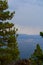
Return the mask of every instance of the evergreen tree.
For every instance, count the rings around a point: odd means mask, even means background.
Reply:
[[[17,32],[16,34],[17,30],[14,26],[14,24],[9,22],[4,22],[7,20],[11,20],[13,17],[15,13],[16,12],[12,12],[12,13],[9,11],[7,11],[8,7],[8,3],[7,0],[0,0],[0,65],[8,65],[6,64],[12,61],[14,61],[18,59],[18,54],[19,54],[17,42]]]
[[[37,44],[36,48],[30,59],[31,59],[32,65],[43,65],[43,54],[42,49],[41,49],[39,44]]]
[[[43,38],[43,32],[40,32],[40,36],[42,36]]]

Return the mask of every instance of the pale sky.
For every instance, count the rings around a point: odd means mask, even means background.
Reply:
[[[11,11],[15,11],[15,15],[12,20],[12,21],[18,29],[18,33],[23,34],[27,34],[31,35],[35,34],[35,35],[39,34],[40,31],[43,31],[43,0],[8,0],[9,6],[9,8]]]

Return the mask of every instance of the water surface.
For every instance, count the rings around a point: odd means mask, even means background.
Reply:
[[[29,58],[34,51],[34,49],[35,49],[37,44],[39,44],[43,51],[43,38],[41,36],[37,35],[19,35],[18,38],[18,45],[20,53],[20,58],[23,59]]]

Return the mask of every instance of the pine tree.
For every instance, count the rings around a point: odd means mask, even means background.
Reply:
[[[12,12],[12,13],[9,11],[7,11],[8,7],[8,3],[7,0],[0,0],[0,65],[8,65],[6,64],[12,61],[14,61],[18,59],[19,51],[18,51],[17,38],[17,32],[16,34],[17,30],[14,25],[14,24],[9,22],[5,22],[5,21],[10,20],[12,19],[15,13],[16,12]]]
[[[43,32],[40,32],[40,36],[42,36],[43,38]]]
[[[41,49],[39,44],[37,44],[36,48],[30,59],[31,59],[32,65],[43,65],[43,54],[42,49]]]

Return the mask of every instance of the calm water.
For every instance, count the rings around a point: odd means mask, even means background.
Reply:
[[[37,35],[19,35],[18,38],[18,45],[20,53],[20,58],[22,59],[29,58],[32,53],[33,53],[35,48],[36,48],[36,44],[39,44],[43,51],[43,38],[41,36]]]

